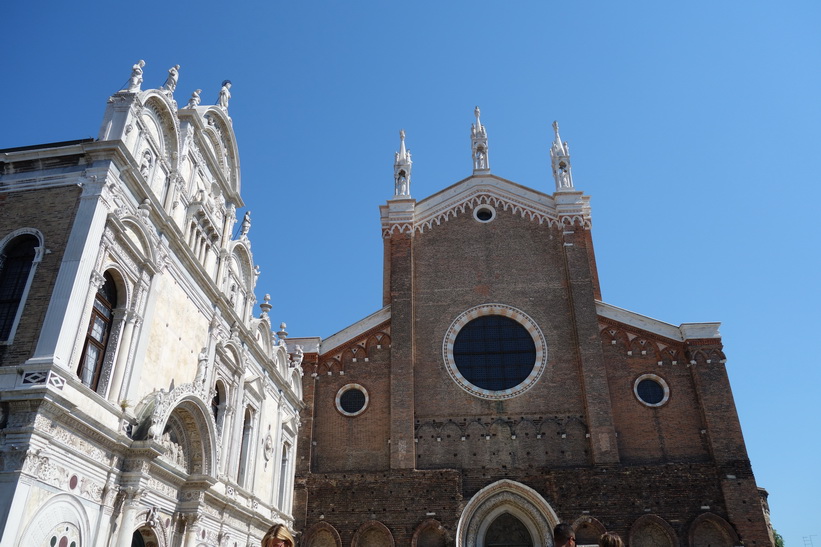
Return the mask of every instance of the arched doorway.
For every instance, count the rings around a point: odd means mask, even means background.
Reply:
[[[495,518],[488,528],[485,534],[484,543],[485,547],[534,547],[533,540],[527,528],[520,520],[510,513],[505,512]]]
[[[558,522],[558,518],[552,508],[538,492],[523,484],[505,479],[487,486],[475,494],[466,505],[459,520],[457,527],[456,547],[527,547],[532,546],[553,547],[552,529]]]
[[[159,547],[160,543],[153,529],[148,526],[142,526],[133,533],[131,547]]]

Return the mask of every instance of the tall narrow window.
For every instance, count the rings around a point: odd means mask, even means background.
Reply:
[[[246,409],[243,426],[239,464],[237,479],[237,483],[244,488],[247,475],[252,428],[252,415],[250,409]]]
[[[287,501],[286,497],[288,485],[289,484],[288,475],[289,452],[290,446],[285,442],[282,449],[282,456],[280,470],[280,481],[279,504],[279,509],[284,512],[287,512],[285,505]]]
[[[80,363],[77,373],[82,383],[94,390],[98,387],[100,374],[105,355],[113,318],[113,311],[117,304],[117,293],[114,281],[110,274],[106,272],[104,276],[104,283],[96,293]]]
[[[22,311],[21,306],[24,294],[26,290],[39,241],[35,236],[27,234],[13,239],[0,253],[0,342],[8,341],[14,334],[14,328]]]

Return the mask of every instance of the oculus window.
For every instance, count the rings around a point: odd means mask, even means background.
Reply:
[[[369,400],[367,390],[362,386],[358,384],[348,384],[340,389],[337,393],[336,398],[336,406],[339,412],[346,416],[356,416],[362,413],[367,407]]]
[[[472,308],[459,316],[449,328],[444,340],[443,355],[448,371],[458,385],[473,395],[488,399],[505,399],[517,396],[532,387],[545,371],[547,357],[544,336],[534,321],[522,311],[502,304],[487,304]]]
[[[634,394],[640,402],[650,407],[659,407],[665,404],[669,398],[670,392],[668,385],[661,377],[653,374],[645,374],[636,379],[634,386]]]

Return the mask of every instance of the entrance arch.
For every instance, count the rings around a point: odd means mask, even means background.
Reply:
[[[457,525],[457,547],[488,547],[488,532],[491,545],[495,542],[494,537],[498,536],[498,527],[511,527],[523,541],[523,545],[527,545],[526,531],[532,546],[553,547],[552,529],[559,521],[555,512],[543,497],[533,489],[521,483],[505,479],[487,486],[474,495],[464,509]]]

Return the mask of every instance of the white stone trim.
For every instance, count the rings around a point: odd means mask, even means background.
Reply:
[[[335,399],[335,404],[338,411],[345,416],[354,417],[363,413],[369,407],[369,394],[366,388],[360,384],[352,383],[344,386],[338,390]],[[346,392],[355,389],[364,393],[365,397],[365,401],[361,409],[356,412],[351,413],[344,410],[341,405],[341,397]]]
[[[720,338],[719,328],[721,323],[717,322],[691,323],[683,323],[679,327],[627,310],[596,300],[596,311],[599,316],[609,319],[662,336],[672,340],[681,341],[697,338]]]
[[[332,335],[321,342],[319,346],[319,351],[321,355],[342,345],[351,340],[360,336],[369,330],[389,320],[391,316],[390,306],[389,305],[366,317],[337,333]]]
[[[633,392],[638,401],[644,405],[653,408],[661,407],[667,403],[670,397],[670,388],[666,381],[658,375],[650,373],[646,373],[639,376],[633,383]],[[645,401],[638,395],[638,387],[639,383],[646,379],[653,380],[663,387],[664,393],[662,400],[658,403],[652,404]]]
[[[537,491],[523,484],[507,479],[502,479],[483,488],[468,501],[458,521],[456,535],[456,547],[484,547],[484,535],[492,520],[502,512],[509,512],[517,517],[528,529],[532,537],[533,544],[548,547],[554,547],[552,532],[554,526],[559,523],[559,519],[552,507]]]
[[[489,204],[480,205],[474,206],[473,211],[473,216],[475,220],[481,223],[489,223],[496,219],[496,209]],[[490,211],[490,218],[484,220],[478,217],[478,213],[481,211]]]
[[[446,370],[457,385],[470,394],[484,399],[497,400],[509,399],[518,396],[532,387],[539,379],[547,368],[547,344],[543,334],[535,321],[523,311],[508,305],[497,303],[489,303],[473,307],[459,315],[451,324],[446,333],[443,343],[443,357]],[[462,328],[471,321],[479,316],[498,315],[510,318],[522,325],[531,335],[535,344],[536,356],[534,366],[527,378],[516,386],[505,390],[495,391],[479,388],[467,380],[458,369],[454,357],[453,351],[456,338]]]

